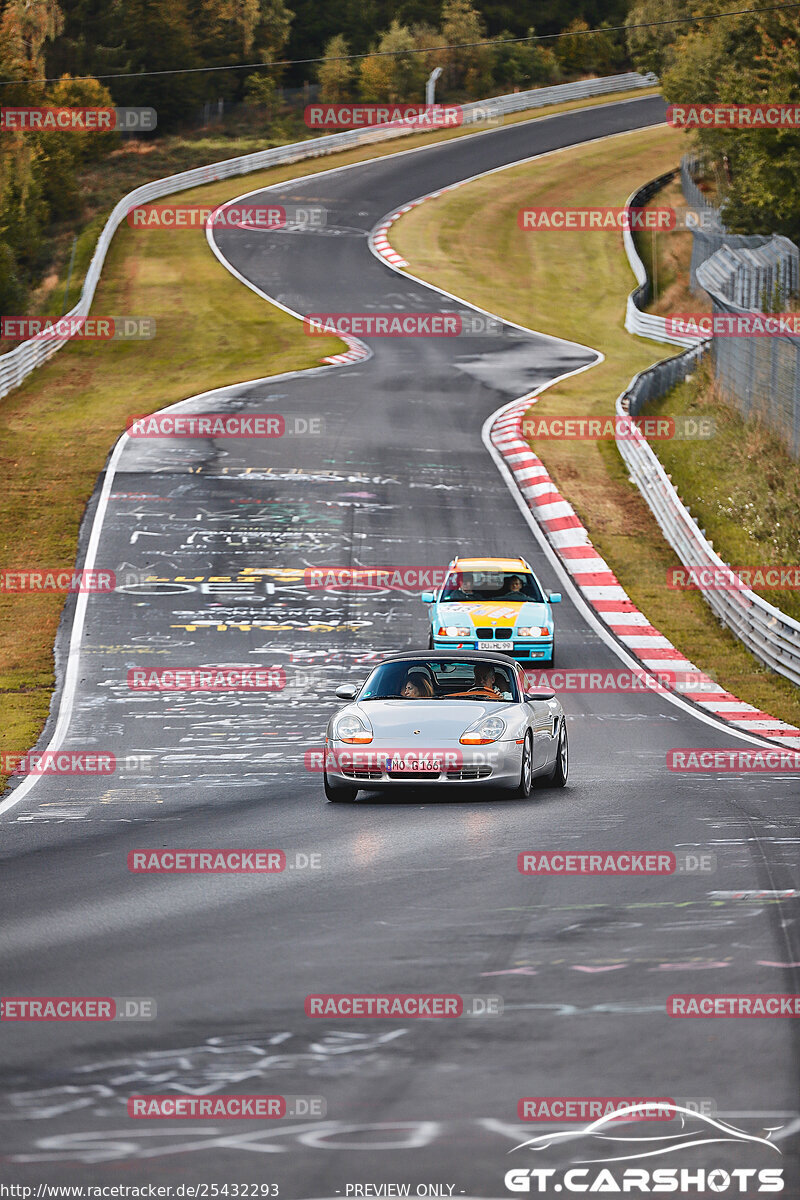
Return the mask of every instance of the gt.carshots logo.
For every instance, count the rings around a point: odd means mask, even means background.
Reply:
[[[628,1107],[613,1107],[581,1130],[553,1130],[526,1140],[509,1151],[534,1151],[539,1162],[550,1148],[569,1142],[570,1158],[581,1165],[570,1167],[517,1166],[504,1173],[505,1188],[512,1193],[545,1193],[658,1194],[669,1192],[684,1195],[778,1193],[785,1187],[782,1167],[730,1167],[732,1149],[748,1150],[746,1161],[758,1164],[754,1151],[771,1158],[782,1153],[771,1137],[783,1128],[772,1126],[761,1137],[691,1107],[668,1100],[633,1100]],[[705,1168],[659,1165],[653,1161],[669,1155],[673,1162],[679,1153],[698,1147],[725,1146],[725,1167],[713,1165]],[[673,1134],[636,1129],[640,1122],[671,1118],[679,1130]],[[545,1114],[526,1118],[547,1121],[552,1118]],[[624,1165],[629,1161],[637,1161],[635,1166]],[[585,1098],[591,1104],[599,1098]]]
[[[613,1171],[607,1168],[572,1168],[562,1172],[554,1168],[514,1168],[505,1173],[504,1183],[508,1191],[515,1193],[539,1192],[654,1194],[675,1193],[683,1195],[723,1194],[747,1194],[754,1185],[759,1193],[775,1193],[784,1191],[783,1168],[698,1169],[676,1168],[617,1168]]]

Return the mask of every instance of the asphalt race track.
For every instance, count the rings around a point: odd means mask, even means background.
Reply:
[[[787,1195],[797,1194],[797,1043],[790,1020],[679,1020],[665,1015],[671,993],[791,993],[800,959],[796,901],[749,895],[797,886],[797,777],[669,774],[664,757],[672,746],[742,746],[748,743],[659,696],[564,694],[573,756],[568,789],[537,789],[528,802],[415,796],[400,802],[361,793],[355,805],[328,805],[307,753],[318,748],[339,681],[360,679],[383,652],[427,645],[426,609],[413,591],[319,591],[303,585],[309,565],[445,565],[454,553],[525,554],[547,587],[564,589],[480,439],[484,421],[507,401],[595,359],[590,349],[505,327],[494,338],[364,338],[372,353],[365,361],[232,386],[182,408],[322,418],[325,433],[270,439],[122,441],[88,511],[81,543],[97,566],[159,578],[88,598],[84,613],[70,600],[58,643],[63,748],[112,752],[122,764],[112,777],[42,778],[6,795],[1,821],[3,995],[155,997],[155,1021],[3,1023],[0,1101],[0,1180],[24,1183],[276,1183],[283,1198],[344,1196],[349,1184],[443,1185],[445,1195],[503,1197],[510,1167],[559,1167],[597,1156],[589,1139],[556,1144],[539,1156],[512,1147],[550,1128],[516,1119],[521,1096],[669,1097],[685,1107],[702,1100],[738,1128],[775,1143],[708,1140],[665,1163],[693,1169],[784,1167]],[[218,252],[253,285],[297,313],[465,310],[391,270],[370,253],[366,236],[381,218],[408,201],[483,170],[665,119],[663,101],[649,97],[506,127],[280,186],[249,201],[323,205],[329,212],[324,231],[218,232]],[[534,849],[676,850],[716,854],[716,872],[663,877],[530,879],[517,872],[517,853]],[[450,993],[502,997],[504,1015],[447,1020],[306,1018],[303,998],[315,993]],[[130,1120],[128,1096],[232,1093],[322,1097],[326,1115],[275,1121]],[[136,875],[127,869],[127,852],[139,847],[267,847],[319,856],[318,865],[265,876]],[[245,694],[133,692],[126,682],[130,668],[225,665],[282,667],[285,691]],[[556,614],[558,667],[618,667],[622,664],[565,594]],[[70,636],[81,650],[64,682]]]

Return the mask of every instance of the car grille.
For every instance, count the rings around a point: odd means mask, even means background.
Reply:
[[[477,637],[482,640],[494,639],[499,640],[510,640],[513,635],[513,630],[504,628],[498,629],[494,627],[476,627],[476,633]]]
[[[382,771],[378,770],[341,768],[341,774],[346,777],[356,779],[362,779],[373,780],[382,778]]]
[[[476,632],[477,636],[482,640],[490,639],[494,637],[494,629],[487,627],[477,627]]]
[[[441,772],[437,771],[430,772],[410,771],[388,771],[387,774],[390,779],[436,780],[440,777]]]
[[[468,767],[464,767],[460,769],[447,772],[447,779],[451,781],[459,781],[479,779],[485,778],[491,775],[492,771],[491,767],[485,766]]]
[[[496,639],[501,640],[510,640],[512,636],[512,629],[497,629],[495,632]]]

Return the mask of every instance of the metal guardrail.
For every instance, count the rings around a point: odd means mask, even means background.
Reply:
[[[647,440],[633,429],[631,437],[617,438],[616,444],[630,474],[654,515],[665,538],[685,566],[725,570],[727,566],[717,553],[681,499]],[[700,588],[705,600],[719,618],[759,660],[800,686],[800,623],[749,590],[728,590]],[[628,388],[616,401],[616,415],[637,415],[647,402],[662,395],[687,377],[710,348],[707,341],[692,346],[681,354],[662,361],[634,376]],[[638,262],[637,278],[646,273],[631,240],[630,261],[632,252]],[[647,185],[650,196],[664,180],[663,176]],[[628,202],[635,205],[646,189],[639,189]]]
[[[382,142],[420,132],[424,125],[395,124],[323,136],[230,159],[176,174],[146,184],[125,195],[113,209],[99,238],[77,303],[64,319],[88,317],[107,251],[114,234],[131,208],[173,193],[216,181],[275,166],[333,153],[366,144]],[[656,75],[631,72],[614,76],[584,80],[491,98],[463,106],[464,124],[481,124],[494,114],[504,115],[561,102],[654,86],[658,81]],[[69,339],[43,338],[26,341],[0,357],[0,398],[17,387],[33,370],[53,356]]]
[[[630,333],[653,340],[683,347],[697,345],[701,339],[668,333],[666,327],[666,318],[641,311],[651,298],[651,285],[646,269],[636,249],[633,235],[629,227],[623,230],[623,243],[629,263],[637,280],[637,287],[629,294],[626,305],[625,328]],[[657,192],[673,179],[677,172],[673,170],[662,175],[640,187],[626,201],[625,209],[642,207]]]

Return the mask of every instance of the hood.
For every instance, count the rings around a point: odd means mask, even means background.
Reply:
[[[421,746],[457,742],[464,730],[476,720],[489,715],[503,715],[512,705],[508,702],[468,700],[369,700],[353,706],[369,719],[374,735],[374,742],[385,741],[401,747]],[[421,730],[420,734],[415,734],[413,730]]]
[[[530,601],[521,603],[501,601],[459,602],[449,602],[438,605],[438,618],[444,623],[457,625],[466,616],[474,626],[492,625],[496,623],[498,627],[512,628],[516,625],[531,626],[542,625],[550,620],[547,604]]]

